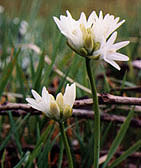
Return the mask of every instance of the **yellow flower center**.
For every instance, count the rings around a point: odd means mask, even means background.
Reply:
[[[92,27],[90,27],[86,29],[84,25],[85,24],[80,24],[80,28],[82,32],[83,36],[84,44],[84,48],[87,50],[88,54],[91,54],[94,48],[94,39],[92,31]]]

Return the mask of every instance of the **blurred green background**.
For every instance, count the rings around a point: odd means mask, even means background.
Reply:
[[[121,72],[115,69],[106,63],[99,61],[93,61],[92,64],[96,80],[97,88],[99,93],[110,93],[114,95],[138,97],[141,97],[141,92],[125,91],[117,91],[116,88],[135,87],[141,84],[141,69],[137,68],[133,65],[133,61],[141,59],[141,0],[66,0],[10,0],[0,0],[0,28],[0,88],[1,104],[8,102],[21,103],[26,103],[25,98],[31,94],[31,87],[40,93],[43,86],[47,87],[51,93],[55,95],[62,90],[67,82],[66,77],[68,76],[80,84],[90,89],[90,87],[85,67],[85,60],[76,54],[67,46],[65,37],[60,33],[56,25],[53,20],[53,16],[66,15],[66,10],[70,11],[73,18],[78,19],[80,16],[80,12],[84,11],[88,17],[94,9],[98,14],[101,9],[104,14],[109,13],[126,21],[118,30],[118,36],[117,41],[130,40],[130,44],[119,52],[129,55],[130,61],[126,62],[119,62],[121,68]],[[0,156],[3,156],[3,161],[6,157],[5,148],[12,157],[9,160],[13,168],[22,158],[24,163],[26,152],[32,151],[34,147],[38,147],[37,143],[45,129],[49,127],[49,138],[43,142],[45,148],[41,151],[34,153],[37,158],[39,168],[50,167],[50,162],[46,164],[46,160],[55,144],[62,144],[60,139],[54,139],[58,134],[56,125],[50,130],[49,123],[45,117],[35,116],[27,116],[23,119],[22,117],[13,117],[11,112],[7,116],[0,116],[0,132],[1,130],[0,141],[1,145],[0,150]],[[79,144],[79,150],[84,168],[92,166],[93,160],[93,155],[89,156],[92,152],[93,140],[93,128],[93,123],[91,120],[75,118],[70,126],[73,126],[72,133],[70,137],[70,143],[76,139]],[[101,122],[101,150],[108,150],[119,128],[119,124],[112,122],[109,123]],[[123,141],[119,149],[126,150],[136,142],[140,138],[141,134],[140,129],[131,127]],[[100,107],[101,111],[108,110],[110,114],[127,116],[130,107],[120,108],[122,106],[115,106],[113,111],[111,105]],[[77,88],[77,98],[88,97],[92,96],[84,89]],[[64,73],[63,77],[54,71],[54,66],[58,66],[59,72]],[[8,147],[12,144],[14,147],[11,149],[18,150],[10,153]],[[119,167],[124,167],[133,160],[126,160],[124,164]],[[45,58],[50,58],[51,64],[44,61]],[[135,115],[138,120],[141,115],[138,111]],[[139,159],[133,163],[140,166]],[[79,159],[77,158],[75,164],[77,168]],[[16,96],[9,93],[19,93]],[[36,153],[41,154],[36,156]],[[31,158],[30,163],[33,163]],[[43,162],[40,161],[42,158]]]
[[[88,0],[80,0],[76,1],[72,0],[65,1],[61,0],[60,1],[50,0],[4,0],[0,2],[0,3],[4,8],[4,12],[0,16],[1,20],[0,27],[1,55],[0,58],[2,62],[1,69],[8,62],[9,56],[11,52],[11,49],[19,44],[29,44],[31,43],[36,45],[49,56],[53,62],[57,65],[60,70],[71,77],[76,81],[86,86],[88,86],[85,73],[85,69],[79,67],[84,67],[84,60],[80,57],[73,53],[66,44],[66,39],[60,33],[52,17],[55,16],[59,17],[60,14],[66,15],[66,10],[69,10],[74,18],[78,19],[80,15],[80,12],[84,11],[88,17],[94,9],[98,14],[101,9],[105,15],[107,13],[113,14],[116,17],[120,17],[121,19],[125,19],[126,21],[118,30],[118,37],[117,41],[126,40],[130,40],[130,44],[120,51],[131,57],[129,63],[121,63],[121,65],[125,65],[119,73],[110,66],[104,63],[104,65],[108,69],[103,69],[103,63],[102,65],[97,61],[94,62],[94,72],[98,75],[104,71],[107,76],[113,77],[113,76],[120,80],[124,77],[126,71],[130,72],[125,77],[131,82],[131,86],[133,86],[140,83],[140,72],[132,67],[132,61],[141,58],[140,53],[141,49],[140,45],[141,23],[141,0],[94,0],[96,1]],[[18,81],[15,87],[11,85],[9,89],[12,88],[11,92],[12,91],[25,93],[25,97],[28,92],[24,92],[25,89],[29,91],[30,88],[32,88],[40,90],[43,85],[47,86],[51,84],[54,77],[52,70],[52,66],[48,66],[44,64],[41,69],[42,72],[37,75],[39,75],[35,80],[36,69],[39,61],[40,55],[35,52],[24,49],[21,53],[19,57],[19,67],[25,68],[25,73],[21,74],[25,80],[22,90],[18,86]],[[22,26],[22,21],[26,21],[27,26],[26,27],[23,34],[19,33]],[[78,97],[84,95],[84,91],[80,92],[78,88]],[[101,85],[100,81],[98,81],[98,88],[103,89]],[[121,82],[118,80],[117,84]],[[21,85],[19,79],[19,84]]]

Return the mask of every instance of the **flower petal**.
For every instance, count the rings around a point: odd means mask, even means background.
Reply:
[[[115,52],[109,56],[111,57],[109,58],[112,58],[112,60],[119,61],[128,61],[129,59],[129,57],[125,55],[120,53]],[[108,56],[107,57],[108,59]]]
[[[107,42],[107,45],[112,45],[115,41],[117,37],[117,32],[114,32],[110,37]]]
[[[122,41],[124,42],[119,42],[113,45],[112,48],[112,49],[116,50],[120,50],[119,49],[124,47],[130,43],[129,41]]]
[[[51,117],[52,118],[59,120],[60,118],[60,110],[58,105],[56,101],[52,100],[50,104],[50,110],[49,114]]]
[[[58,93],[56,97],[56,101],[61,111],[62,109],[63,111],[64,102],[62,93]]]
[[[79,24],[84,24],[86,26],[87,21],[86,20],[86,16],[83,11],[80,16],[79,22],[81,23]]]
[[[39,105],[35,99],[31,98],[26,98],[26,100],[32,108],[36,109],[37,110],[42,111],[41,107]]]
[[[63,98],[64,100],[64,104],[70,105],[72,107],[74,103],[76,96],[76,84],[74,83],[70,86],[67,84]]]
[[[38,101],[40,101],[41,100],[41,96],[34,90],[32,89],[31,91],[34,98]]]
[[[42,99],[48,99],[48,96],[49,94],[46,88],[44,87],[43,86],[42,93]]]
[[[102,20],[103,20],[103,14],[101,10],[99,13],[99,19]]]
[[[69,11],[67,10],[66,12],[68,17],[71,19],[73,19]]]
[[[106,62],[110,64],[117,69],[120,70],[120,67],[119,66],[115,61],[107,59],[104,59]]]
[[[99,18],[98,17],[95,11],[92,11],[92,12],[88,18],[88,26],[91,27],[94,23],[95,25],[95,21]]]

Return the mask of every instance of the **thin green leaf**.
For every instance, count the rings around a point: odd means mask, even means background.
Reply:
[[[104,87],[104,91],[108,93],[110,92],[110,86],[107,80],[107,79],[104,66],[103,67],[103,63],[101,66],[103,74],[104,74],[104,83],[105,83]]]
[[[45,58],[44,52],[42,52],[38,66],[36,71],[35,76],[33,83],[33,88],[37,91],[39,91],[40,90],[41,82],[42,73],[44,65],[44,56]]]
[[[30,152],[28,150],[23,157],[22,157],[18,163],[18,164],[15,165],[14,168],[19,168],[23,167],[24,162],[26,162],[26,161],[29,156]]]
[[[45,143],[44,148],[41,154],[39,155],[38,160],[38,167],[41,168],[45,168],[43,167],[47,168],[50,167],[48,163],[47,161],[46,163],[46,161],[48,157],[48,155],[51,149],[52,149],[52,144],[51,146],[52,141],[51,138],[54,132],[54,126],[53,124],[50,130],[50,133],[47,139],[44,143],[44,145]]]
[[[18,148],[20,155],[22,155],[22,149],[21,145],[19,141],[19,135],[16,130],[14,133],[14,138]],[[9,114],[10,124],[13,130],[15,130],[16,129],[16,125],[14,119],[13,121],[12,113],[11,112],[7,113]]]
[[[70,69],[70,67],[66,72],[64,77],[63,78],[60,82],[60,83],[56,92],[56,95],[59,93],[63,86],[66,80],[67,75],[68,76]]]
[[[24,101],[26,97],[25,91],[24,87],[25,89],[24,84],[25,77],[24,74],[21,68],[17,62],[16,66],[17,72],[17,77],[20,84],[20,89],[23,96]]]
[[[64,146],[63,141],[61,136],[60,141],[60,149],[58,163],[58,168],[61,168],[62,166],[63,156]]]
[[[40,0],[33,0],[32,2],[30,12],[31,10],[30,15],[29,23],[32,24],[32,23],[35,19],[39,11],[40,7],[42,1]]]
[[[40,131],[39,122],[37,122],[37,124],[36,129],[37,127],[36,131],[37,129],[36,133],[37,131],[37,137],[36,135],[37,139],[36,137],[37,141],[38,142],[40,138]]]
[[[50,65],[48,66],[46,66],[45,71],[43,83],[43,85],[49,84],[46,82],[50,82],[48,81],[49,77],[49,76],[53,69],[53,66],[55,62],[57,56],[57,52],[62,38],[62,37],[59,33],[59,36],[57,42],[54,47],[52,54],[52,60],[51,58],[52,61]]]
[[[27,164],[26,163],[25,168],[31,168],[32,164],[33,164],[33,160],[40,154],[43,143],[41,143],[36,147],[35,148],[32,153],[29,157]]]
[[[101,148],[105,142],[108,135],[108,132],[112,125],[112,122],[110,122],[106,128],[106,130],[104,130],[104,132],[102,136],[101,144]]]
[[[121,90],[122,89],[124,88],[127,76],[127,71],[126,71],[123,78],[121,86]]]
[[[134,114],[134,109],[131,109],[130,113],[128,114],[127,118],[123,124],[122,125],[118,133],[111,146],[109,150],[107,158],[105,162],[104,163],[103,168],[104,168],[106,167],[108,163],[111,159],[116,151],[122,140],[123,139],[128,128],[131,120]]]
[[[20,52],[20,50],[18,50],[14,57],[12,61],[10,61],[10,63],[4,68],[1,80],[0,85],[0,98],[2,94],[4,89],[5,89],[5,88],[12,73],[12,72],[17,60],[17,58]]]
[[[19,122],[18,120],[15,124],[15,129],[12,128],[9,133],[4,140],[0,146],[0,151],[6,146],[9,140],[14,132],[18,131],[18,130],[22,125],[24,122],[24,121],[28,120],[27,119],[30,115],[31,114],[27,114],[24,118],[25,119],[21,119],[23,120]]]
[[[6,151],[5,149],[2,155],[1,164],[1,168],[4,168],[5,157],[6,155]]]
[[[39,140],[38,141],[36,146],[39,146],[41,142],[42,143],[45,143],[47,137],[49,133],[49,132],[53,126],[54,125],[49,125],[47,128],[42,134]]]
[[[34,79],[35,75],[35,73],[33,61],[33,56],[32,58],[33,54],[33,53],[29,55],[30,61],[30,65],[31,75],[32,81]]]
[[[34,159],[40,154],[42,145],[45,143],[46,139],[48,136],[48,134],[51,128],[52,128],[52,124],[51,126],[50,124],[41,136],[34,149],[29,157],[29,158],[25,166],[25,168],[30,168],[32,164]]]
[[[114,161],[112,163],[108,168],[113,168],[119,164],[129,156],[133,153],[140,148],[141,148],[141,140],[138,141],[132,146],[127,150],[118,158]]]

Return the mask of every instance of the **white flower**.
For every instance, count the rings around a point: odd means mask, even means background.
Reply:
[[[68,45],[76,52],[80,55],[94,59],[103,59],[119,70],[119,66],[112,60],[124,61],[128,61],[128,57],[124,55],[117,53],[116,51],[121,48],[125,46],[130,42],[126,41],[114,44],[115,41],[118,33],[114,33],[115,30],[125,22],[125,20],[123,20],[119,22],[119,17],[115,18],[113,15],[107,14],[106,14],[104,18],[101,10],[98,17],[94,10],[86,20],[86,15],[82,12],[79,20],[74,20],[68,10],[67,12],[66,10],[67,16],[60,15],[60,21],[57,17],[53,17],[55,22],[63,35],[67,38],[68,42]]]
[[[97,42],[103,43],[101,42],[106,41],[109,36],[120,26],[126,21],[124,20],[123,20],[119,22],[120,17],[119,19],[119,17],[116,18],[112,15],[108,14],[107,13],[103,19],[103,15],[102,11],[100,11],[99,16],[99,18],[94,11],[93,11],[91,15],[92,15],[92,20],[95,20],[93,24],[93,29],[96,43]]]
[[[119,70],[120,70],[120,69],[119,65],[114,61],[128,61],[129,59],[126,55],[116,52],[118,50],[129,44],[129,41],[125,41],[116,43],[114,44],[115,41],[117,36],[117,32],[114,32],[108,40],[108,41],[102,44],[99,50],[95,51],[93,54],[94,57],[100,55],[100,59],[102,59],[113,66],[114,67]]]
[[[3,13],[5,9],[1,4],[0,7],[0,13]]]
[[[13,23],[16,25],[19,24],[20,20],[20,18],[16,17],[13,19]]]
[[[21,20],[19,31],[21,35],[22,35],[26,34],[28,26],[28,22],[24,20],[22,22]]]
[[[32,107],[38,110],[43,112],[46,116],[52,119],[59,121],[63,120],[71,116],[72,114],[72,109],[76,96],[76,86],[74,82],[70,87],[68,84],[67,84],[64,95],[61,94],[63,93],[58,93],[58,94],[55,101],[55,98],[50,94],[49,94],[45,87],[43,87],[42,92],[42,96],[41,96],[34,90],[32,90],[32,94],[34,98],[26,98],[26,100],[29,104]]]

